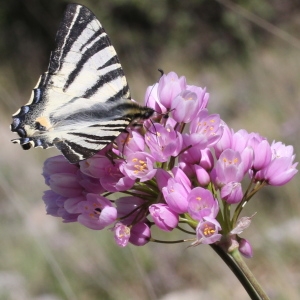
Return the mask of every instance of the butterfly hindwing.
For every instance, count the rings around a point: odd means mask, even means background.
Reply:
[[[24,149],[35,147],[49,148],[55,146],[63,153],[70,162],[74,163],[92,156],[112,141],[136,118],[147,118],[153,114],[153,110],[141,107],[130,100],[129,88],[123,71],[115,51],[108,37],[100,23],[92,12],[84,6],[69,3],[66,10],[56,36],[56,49],[51,53],[48,71],[41,76],[28,103],[13,115],[11,130],[18,133],[21,138],[12,141],[21,144]]]

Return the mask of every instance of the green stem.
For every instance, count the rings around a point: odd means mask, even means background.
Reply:
[[[152,179],[150,180],[149,181],[148,179],[147,184],[143,184],[142,186],[146,186],[150,188],[150,187],[153,189],[150,189],[156,191],[154,192],[159,192],[159,191],[156,180]],[[141,183],[140,184],[141,186]]]
[[[195,232],[193,232],[186,230],[179,226],[175,227],[179,230],[188,234],[195,235]]]
[[[230,232],[232,228],[231,229],[230,218],[230,205],[226,202],[224,200],[223,204],[224,220],[224,226],[227,226],[223,228],[224,232],[225,234],[226,232],[226,234]]]
[[[191,241],[186,239],[182,240],[166,241],[165,241],[152,238],[150,238],[149,241],[158,243],[169,244],[182,243],[184,242],[189,241]]]
[[[233,227],[234,227],[240,214],[242,210],[252,197],[261,189],[268,184],[265,182],[264,182],[257,184],[250,192],[250,188],[252,184],[252,181],[244,195],[243,199],[242,200],[237,207],[234,213],[232,220]]]
[[[235,210],[232,220],[232,224],[234,227],[240,214],[245,204],[246,204],[247,196],[252,186],[253,182],[252,180],[251,180],[248,186],[246,191],[245,192],[242,200],[238,205]]]
[[[227,265],[233,272],[245,289],[249,296],[253,300],[270,300],[266,294],[261,287],[245,263],[240,254],[237,248],[233,250],[229,255],[224,249],[217,245],[212,244],[210,245],[213,249]]]

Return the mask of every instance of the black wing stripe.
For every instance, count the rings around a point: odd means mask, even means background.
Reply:
[[[100,70],[115,64],[118,64],[119,62],[119,61],[116,55],[114,56],[108,60],[103,65],[97,68],[99,69],[96,70]]]
[[[92,95],[96,93],[98,89],[107,83],[111,81],[112,81],[118,77],[124,76],[123,69],[122,71],[121,67],[114,70],[108,72],[99,78],[99,79],[91,88],[87,89],[82,97],[87,98],[91,97]]]
[[[82,133],[72,132],[67,133],[70,135],[78,136],[83,138],[87,138],[92,140],[99,141],[103,140],[104,141],[111,141],[115,139],[116,137],[116,135],[106,136],[100,136],[88,134]],[[85,141],[89,142],[88,140]]]
[[[48,70],[50,74],[54,74],[61,68],[61,64],[73,45],[81,34],[85,29],[90,22],[96,18],[87,8],[74,4],[72,5],[68,5],[66,12],[62,21],[59,27],[56,37],[56,50],[51,53],[50,61]]]
[[[63,89],[65,91],[73,82],[79,74],[83,67],[86,62],[94,55],[98,52],[108,47],[105,37],[104,37],[99,40],[93,45],[89,48],[88,47],[84,53],[83,53],[81,58],[77,63],[75,69],[70,73]]]
[[[86,47],[96,39],[103,33],[105,32],[103,28],[101,28],[103,27],[99,28],[99,30],[94,33],[86,42],[86,43],[83,44],[79,50],[82,51],[83,51],[84,47]],[[110,45],[111,44],[106,34],[104,37],[103,35],[103,40],[104,38],[106,39],[105,43],[106,45]]]
[[[109,98],[108,98],[107,102],[112,102],[117,100],[121,98],[129,99],[129,100],[131,99],[129,89],[129,87],[127,83],[126,86],[125,86],[119,91],[114,95]]]
[[[99,149],[91,149],[83,147],[75,143],[70,142],[66,140],[64,142],[62,141],[56,142],[55,145],[64,155],[71,163],[78,163],[80,160],[88,158],[96,154],[102,147]]]
[[[97,153],[99,150],[100,149],[92,149],[85,147],[82,146],[76,143],[65,140],[64,143],[70,147],[74,152],[83,155],[85,157],[90,157],[91,155],[91,153]],[[101,149],[103,147],[99,148]]]
[[[103,145],[104,145],[104,146],[100,148],[97,152],[113,141],[116,137],[115,135],[114,138],[112,140],[102,141],[97,141],[85,140],[85,142],[92,144]]]
[[[114,130],[122,131],[124,130],[130,122],[130,120],[126,119],[124,120],[128,121],[128,124],[126,124],[126,126],[123,124],[110,124],[112,123],[108,124],[97,124],[89,126],[90,127],[98,127],[100,129],[102,128],[106,130],[104,131],[116,131]]]

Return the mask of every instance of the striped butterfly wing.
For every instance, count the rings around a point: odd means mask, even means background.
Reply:
[[[51,53],[48,71],[41,76],[28,103],[13,115],[13,121],[10,129],[21,137],[12,141],[22,145],[23,149],[28,149],[32,147],[41,147],[45,149],[54,146],[61,150],[67,159],[72,163],[91,157],[113,140],[136,118],[148,118],[154,111],[141,107],[130,100],[130,94],[128,85],[114,48],[100,23],[92,12],[84,6],[73,4],[68,5],[56,36],[56,49]],[[142,112],[147,115],[142,117]]]

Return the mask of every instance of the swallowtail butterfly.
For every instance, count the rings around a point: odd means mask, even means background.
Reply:
[[[116,52],[102,26],[93,13],[85,7],[77,4],[68,4],[64,16],[57,33],[55,50],[51,52],[48,71],[41,76],[28,103],[20,108],[13,116],[13,121],[10,129],[21,137],[11,141],[20,144],[26,150],[32,147],[41,147],[45,149],[56,146],[71,163],[75,163],[93,156],[100,150],[110,143],[129,125],[141,120],[145,120],[151,117],[154,112],[151,108],[141,106],[130,100],[130,91]]]

